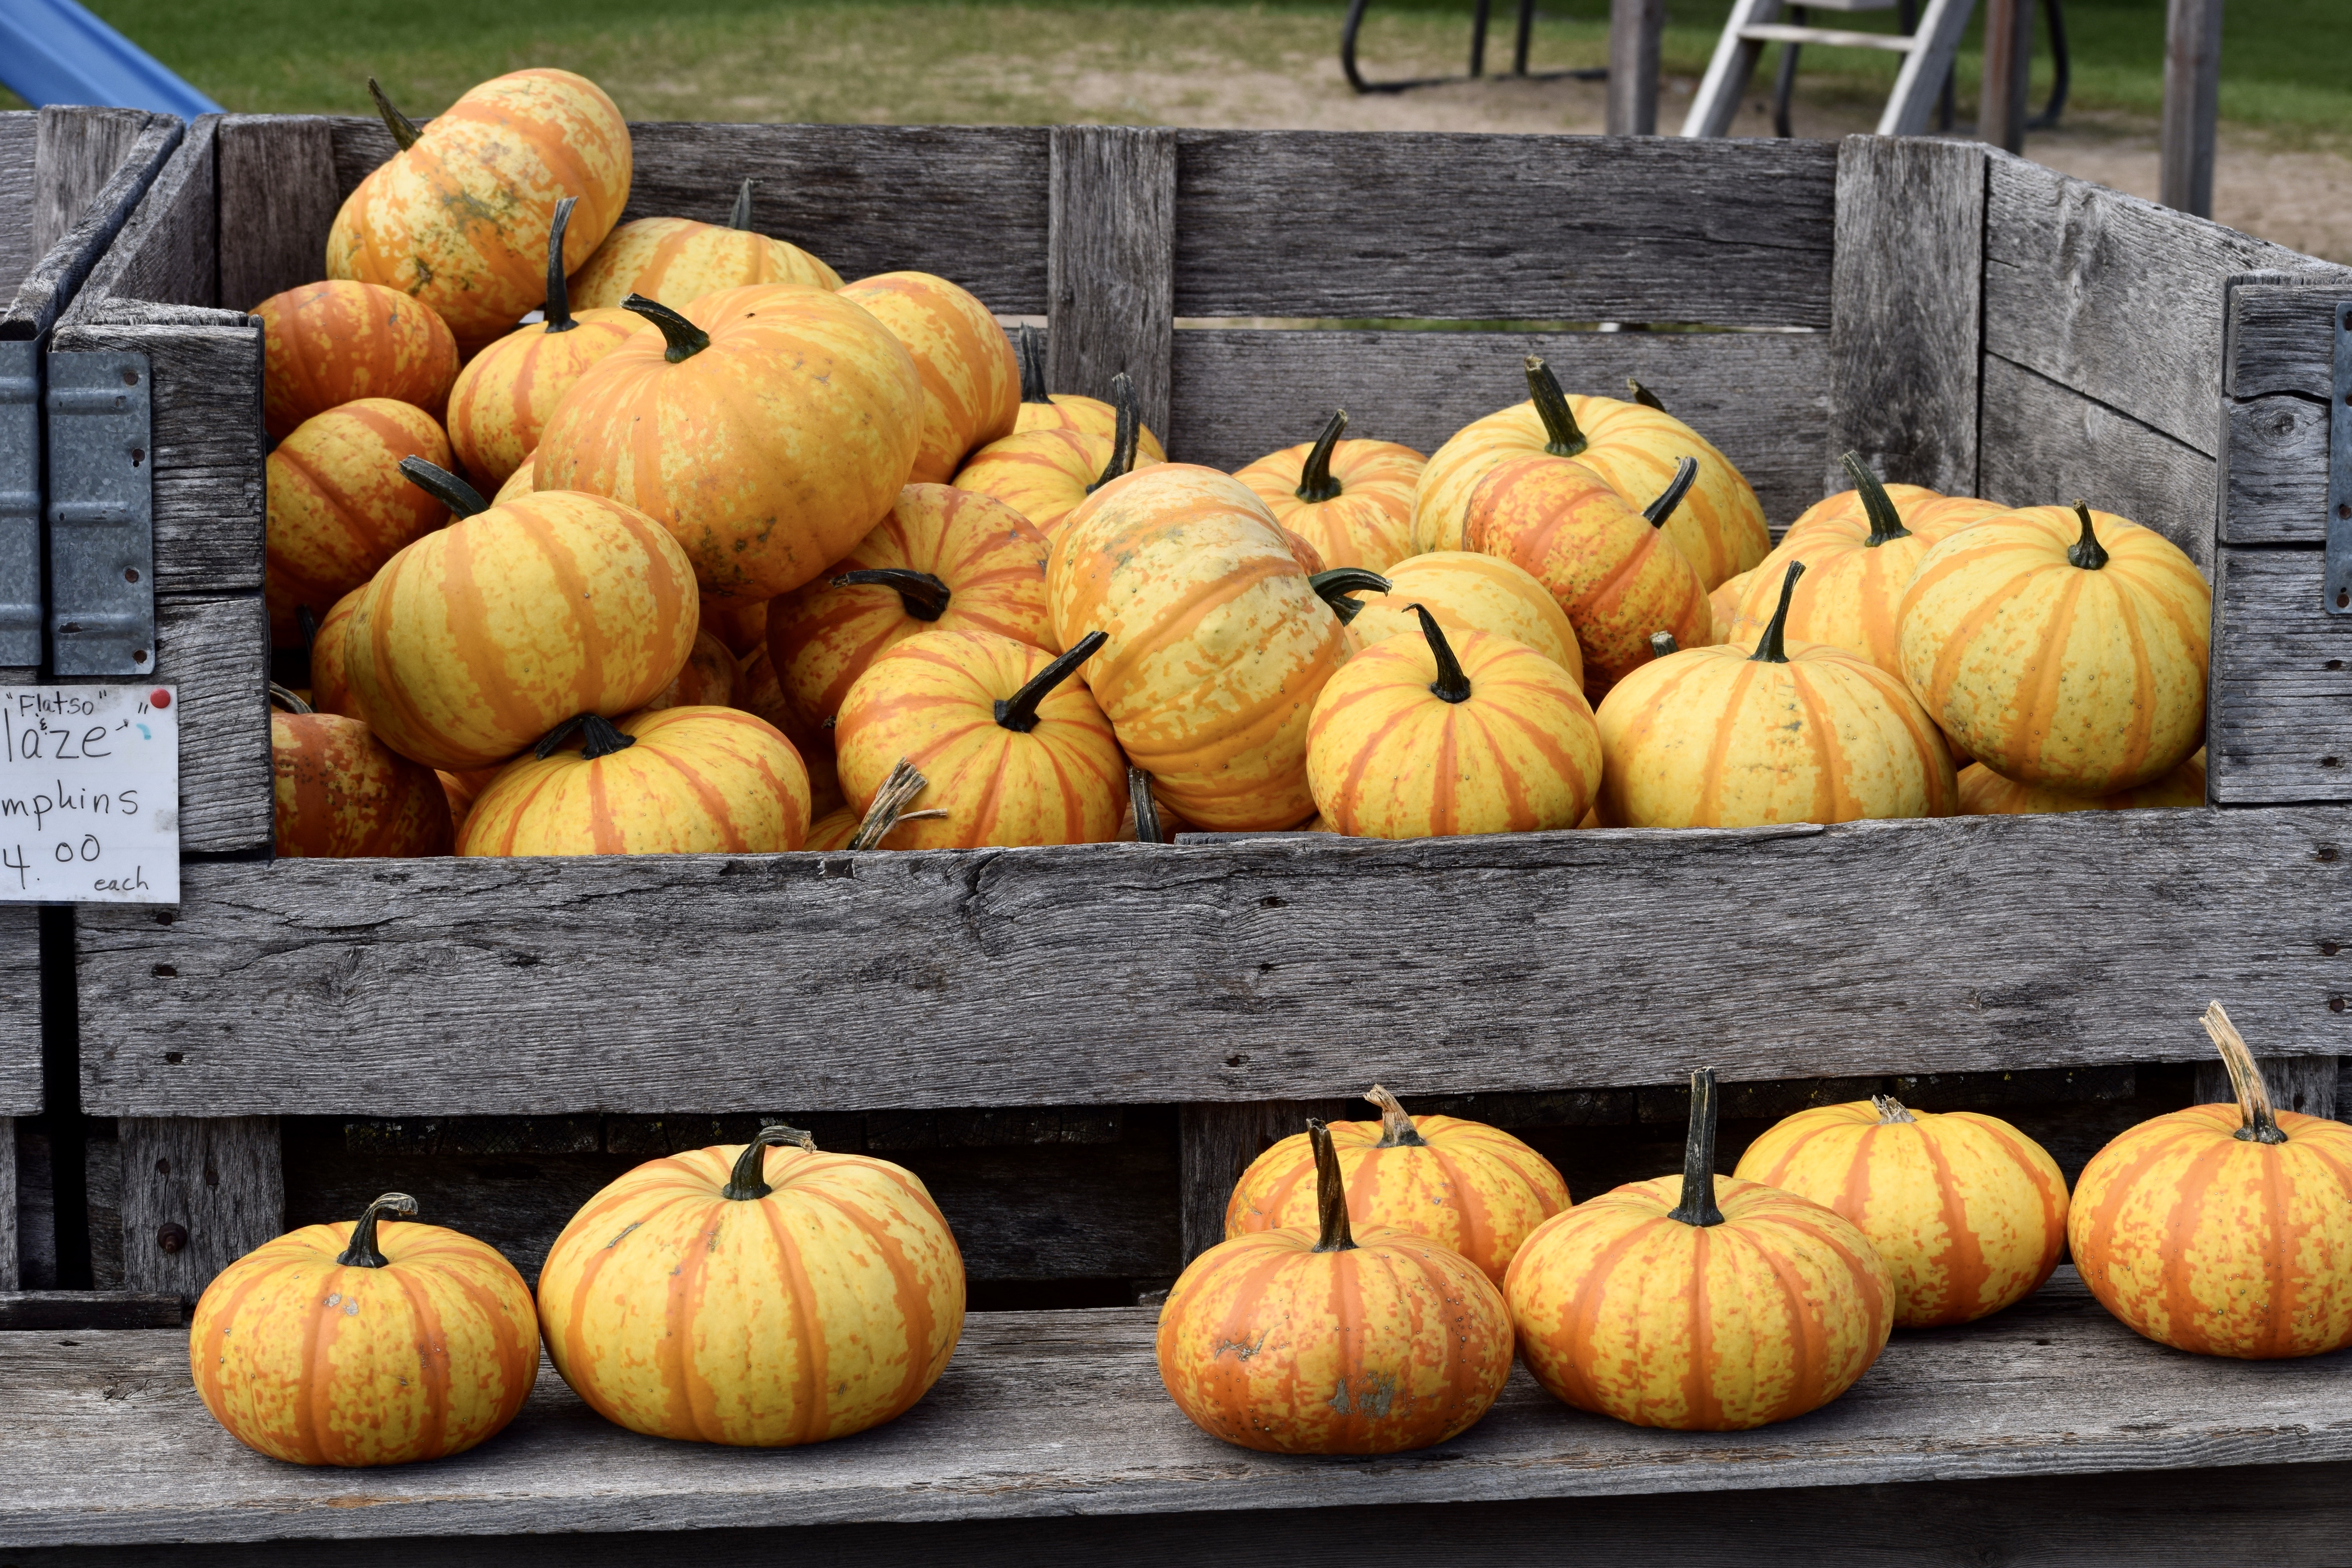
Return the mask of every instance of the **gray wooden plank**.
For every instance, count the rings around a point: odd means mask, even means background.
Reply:
[[[1182,1106],[1180,1117],[1180,1215],[1182,1258],[1185,1264],[1225,1238],[1225,1211],[1234,1188],[1249,1163],[1276,1141],[1303,1130],[1305,1119],[1353,1115],[1354,1109],[1337,1100],[1328,1101],[1271,1100],[1234,1103],[1209,1102]]]
[[[23,905],[0,906],[0,1118],[38,1115],[43,1110],[40,938],[37,908]]]
[[[21,1288],[23,1275],[20,1254],[17,1176],[16,1123],[15,1118],[0,1116],[0,1293],[16,1292]],[[0,1324],[6,1324],[5,1304],[0,1302]]]
[[[2324,403],[2332,396],[2333,336],[2329,316],[2334,304],[2352,296],[2352,287],[2338,279],[2334,286],[2277,282],[2242,282],[2231,291],[2227,389],[2231,397],[2250,398],[2277,393],[2294,393]]]
[[[2231,805],[2299,801],[2352,801],[2352,619],[2327,615],[2321,603],[2322,552],[2229,548],[2221,552],[2216,589],[2214,643],[2209,700],[2209,795],[2215,803]]]
[[[1720,831],[1575,832],[1501,838],[1086,847],[937,853],[191,864],[178,915],[93,906],[78,921],[84,1106],[96,1114],[546,1114],[1269,1100],[1355,1094],[1374,1079],[1405,1095],[1666,1083],[1710,1063],[1728,1080],[2203,1059],[2195,1017],[2218,996],[2265,1052],[2345,1054],[2352,1018],[2327,1009],[2352,960],[2321,951],[2352,902],[2341,813],[2310,810],[2111,813]],[[1443,942],[1393,911],[1442,906],[1454,914]]]
[[[93,268],[83,295],[67,313],[68,321],[86,319],[99,301],[114,298],[202,308],[215,307],[218,295],[216,163],[215,135],[221,115],[205,115],[193,121],[102,260]]]
[[[230,853],[262,849],[273,840],[275,806],[266,689],[268,651],[267,614],[259,595],[213,597],[162,596],[157,599],[157,679],[176,684],[182,706],[180,775],[181,839],[184,853]]]
[[[128,109],[50,105],[37,110],[32,252],[35,257],[47,253],[79,224],[90,199],[106,185],[142,135],[172,121],[173,117]]]
[[[216,133],[218,240],[217,303],[247,310],[271,296],[323,277],[326,237],[341,199],[335,184],[331,132],[324,117],[230,115],[221,121]]]
[[[1175,309],[1180,317],[1415,318],[1711,322],[1723,325],[1830,326],[1836,148],[1825,142],[1391,132],[1180,131]]]
[[[277,1118],[121,1118],[118,1133],[123,1174],[121,1202],[124,1289],[173,1296],[192,1304],[216,1273],[238,1258],[287,1230]]]
[[[2336,1118],[2337,1111],[2336,1087],[2341,1068],[2339,1060],[2322,1057],[2257,1058],[2274,1108],[2326,1119]],[[2221,1104],[2237,1099],[2226,1066],[2218,1060],[2195,1064],[2195,1102]]]
[[[1858,452],[1882,478],[1959,495],[1978,494],[1978,425],[1982,335],[1986,170],[1984,148],[1969,143],[1853,135],[1840,143],[1829,369],[1831,415],[1826,448],[1827,491],[1852,486],[1839,461],[1847,451]]]
[[[11,298],[40,253],[36,247],[36,169],[38,114],[32,110],[0,111],[0,299]]]
[[[103,183],[66,200],[79,215],[58,240],[37,254],[28,272],[9,290],[10,302],[0,315],[0,335],[21,340],[34,339],[50,329],[105,254],[182,137],[178,122],[165,116],[144,116],[145,126],[122,147],[121,159],[109,172],[70,168],[56,173],[59,181],[77,181],[92,173]]]
[[[2221,540],[2230,544],[2324,546],[2326,538],[2329,426],[2327,404],[2291,393],[2280,393],[2229,403],[2221,467],[2224,503],[2220,521]]]
[[[1110,399],[1114,376],[1123,373],[1131,377],[1142,420],[1151,429],[1169,429],[1173,262],[1176,241],[1176,132],[1161,128],[1063,125],[1051,131],[1047,308],[1053,329],[1046,346],[1048,387],[1053,391]]]
[[[1782,527],[1823,494],[1819,457],[1828,416],[1828,333],[1364,331],[1193,329],[1174,334],[1175,410],[1167,430],[1171,457],[1231,470],[1272,452],[1309,439],[1335,406],[1349,410],[1351,434],[1432,451],[1463,425],[1524,398],[1523,356],[1543,356],[1571,392],[1622,397],[1624,377],[1634,375],[1736,464],[1756,489],[1771,523]]]
[[[36,1290],[19,1290],[0,1289],[0,1331],[110,1331],[137,1329],[177,1328],[184,1311],[177,1295],[149,1292]]]

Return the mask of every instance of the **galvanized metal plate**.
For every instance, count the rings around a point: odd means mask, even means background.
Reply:
[[[2334,342],[2329,451],[2328,513],[2324,575],[2325,608],[2332,615],[2352,616],[2352,300],[2340,300],[2333,312]]]
[[[132,353],[51,353],[47,361],[50,631],[52,667],[56,676],[144,676],[155,669],[150,374],[148,355]]]
[[[42,664],[41,468],[42,465],[39,374],[46,340],[0,341],[0,667],[32,668]]]

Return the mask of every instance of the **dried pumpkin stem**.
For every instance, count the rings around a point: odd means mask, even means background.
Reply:
[[[1391,581],[1379,574],[1360,567],[1340,567],[1310,575],[1309,584],[1339,618],[1343,626],[1350,623],[1364,607],[1360,601],[1348,595],[1362,592],[1386,594],[1393,591]]]
[[[1755,661],[1783,663],[1789,662],[1785,644],[1785,626],[1796,584],[1806,569],[1802,562],[1791,562],[1785,578],[1778,605],[1751,659]]]
[[[1643,515],[1654,527],[1663,527],[1685,498],[1695,481],[1697,472],[1697,460],[1688,457],[1678,458],[1675,471],[1665,487],[1655,499],[1643,509]]]
[[[875,849],[901,821],[919,816],[946,816],[945,811],[912,813],[905,809],[928,785],[928,780],[902,755],[882,784],[847,846],[850,850]]]
[[[836,575],[829,580],[829,586],[874,585],[887,586],[898,592],[906,614],[919,620],[933,623],[941,617],[950,605],[951,595],[950,585],[934,574],[906,568],[862,569]]]
[[[774,1189],[764,1179],[765,1150],[793,1144],[810,1153],[817,1152],[811,1133],[778,1122],[765,1126],[740,1150],[732,1168],[728,1184],[722,1189],[721,1197],[732,1201],[750,1201],[763,1197]]]
[[[1545,450],[1554,456],[1567,458],[1578,456],[1587,448],[1588,440],[1579,427],[1572,410],[1555,375],[1541,358],[1528,354],[1523,362],[1530,396],[1548,436]]]
[[[1130,765],[1128,769],[1128,782],[1131,807],[1135,815],[1137,838],[1139,843],[1161,844],[1167,841],[1158,810],[1158,803],[1152,792],[1150,775],[1142,769]]]
[[[387,1217],[413,1217],[417,1211],[417,1201],[406,1194],[386,1193],[372,1202],[353,1227],[348,1247],[335,1259],[339,1265],[372,1268],[386,1268],[388,1260],[375,1244],[378,1223]]]
[[[413,147],[421,137],[422,132],[418,124],[401,112],[391,101],[374,77],[369,77],[367,86],[379,114],[399,150],[404,152]]]
[[[469,518],[488,510],[490,504],[465,479],[421,458],[411,455],[401,458],[398,470],[411,483],[434,497],[459,519]]]
[[[569,222],[578,198],[568,195],[558,201],[551,225],[546,279],[546,297],[542,310],[545,332],[555,333],[572,331],[579,325],[570,310],[567,277],[564,265],[565,243]]]
[[[2220,1053],[2229,1073],[2242,1111],[2242,1126],[2234,1135],[2237,1140],[2273,1145],[2288,1142],[2288,1134],[2278,1125],[2267,1086],[2257,1060],[2219,1002],[2213,1001],[2200,1020]]]
[[[1024,323],[1018,329],[1016,347],[1021,376],[1021,402],[1028,405],[1051,405],[1051,398],[1048,393],[1043,354],[1043,339],[1033,324]]]
[[[1879,1125],[1916,1122],[1916,1118],[1900,1101],[1890,1096],[1874,1095],[1872,1103],[1879,1117]]]
[[[1133,470],[1138,448],[1139,421],[1132,381],[1125,372],[1113,377],[1112,389],[1116,420],[1112,452],[1102,472],[1087,489],[1087,495]]]
[[[1090,631],[1023,685],[1012,698],[997,700],[992,710],[996,723],[1009,730],[1025,733],[1034,730],[1038,722],[1037,710],[1044,698],[1055,689],[1108,642],[1108,635],[1100,630]]]
[[[740,182],[727,226],[730,230],[749,232],[752,230],[752,190],[755,183],[753,177],[746,176]]]
[[[1382,1120],[1382,1135],[1376,1147],[1384,1148],[1426,1146],[1427,1142],[1419,1132],[1412,1119],[1393,1094],[1382,1086],[1376,1084],[1362,1097],[1381,1109]]]
[[[2100,570],[2109,563],[2109,555],[2097,539],[2090,510],[2084,501],[2079,500],[2073,504],[2080,521],[2081,531],[2078,540],[2067,550],[2067,559],[2072,565],[2086,570]]]
[[[534,748],[534,758],[545,761],[576,731],[582,732],[583,760],[594,761],[634,746],[637,738],[622,732],[607,719],[592,711],[574,715],[544,735]]]
[[[1681,1201],[1666,1216],[1690,1226],[1704,1227],[1723,1224],[1725,1218],[1716,1202],[1714,1168],[1717,1110],[1715,1068],[1707,1068],[1696,1070],[1691,1077],[1691,1102]]]
[[[667,343],[665,357],[667,363],[678,363],[709,348],[711,341],[708,333],[674,310],[632,291],[622,300],[622,307],[654,321],[662,332]]]
[[[1626,384],[1631,400],[1639,405],[1662,413],[1666,412],[1664,406],[1654,393],[1635,378],[1629,375],[1626,379]]]
[[[1671,631],[1660,630],[1650,635],[1649,643],[1654,658],[1662,658],[1680,651],[1676,640]]]
[[[1313,445],[1303,467],[1301,481],[1293,493],[1304,502],[1319,503],[1336,499],[1343,493],[1343,486],[1330,473],[1330,462],[1334,448],[1347,427],[1349,417],[1343,407],[1334,412]]]
[[[1318,1240],[1312,1250],[1318,1253],[1341,1252],[1355,1249],[1348,1210],[1345,1190],[1336,1150],[1327,1124],[1320,1120],[1307,1119],[1307,1132],[1316,1160],[1318,1221]]]
[[[1877,475],[1860,458],[1858,452],[1847,451],[1841,462],[1854,483],[1871,527],[1864,546],[1873,549],[1896,539],[1910,537],[1910,531],[1903,526],[1898,511]]]
[[[1472,686],[1437,622],[1423,605],[1416,604],[1407,606],[1418,616],[1424,637],[1436,664],[1437,678],[1427,689],[1445,702],[1456,704],[1468,700],[1472,694]]]
[[[295,715],[309,715],[314,711],[313,708],[290,689],[275,681],[268,683],[268,698],[270,702]]]

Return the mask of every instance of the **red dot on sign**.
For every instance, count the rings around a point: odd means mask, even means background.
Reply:
[[[167,709],[172,703],[172,693],[167,689],[159,688],[152,690],[150,695],[149,704],[155,709]]]

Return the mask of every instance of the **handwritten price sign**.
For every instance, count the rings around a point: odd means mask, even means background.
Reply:
[[[172,687],[0,687],[0,902],[120,902],[176,904],[179,900],[177,692]]]

